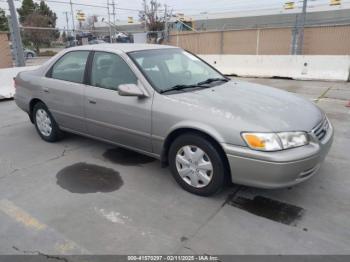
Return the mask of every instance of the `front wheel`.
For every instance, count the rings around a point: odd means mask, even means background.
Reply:
[[[61,139],[62,135],[62,133],[54,119],[45,104],[41,102],[39,102],[34,106],[33,110],[33,114],[34,122],[36,129],[38,133],[42,139],[48,142],[55,142]]]
[[[195,134],[186,134],[177,138],[172,144],[169,151],[169,163],[171,171],[177,183],[187,191],[202,196],[208,196],[214,194],[224,187],[225,182],[226,170],[223,157],[219,150],[213,143],[203,136]]]

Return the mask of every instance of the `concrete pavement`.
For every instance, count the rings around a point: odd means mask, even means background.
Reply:
[[[350,254],[350,156],[348,146],[350,142],[350,109],[344,106],[350,99],[350,83],[310,82],[273,79],[239,79],[268,84],[301,95],[316,102],[328,115],[336,130],[334,145],[319,173],[308,181],[292,188],[273,190],[265,190],[233,185],[214,197],[206,198],[195,196],[184,191],[175,183],[168,169],[162,169],[159,162],[144,156],[106,144],[69,134],[63,141],[54,144],[46,143],[40,139],[27,116],[16,107],[13,101],[0,101],[0,236],[0,254],[34,254],[39,252],[45,254],[204,254]],[[74,175],[84,171],[84,177]]]

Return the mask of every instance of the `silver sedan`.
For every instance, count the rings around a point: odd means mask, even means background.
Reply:
[[[15,79],[16,91],[15,99],[18,106],[28,113],[41,138],[49,142],[55,142],[63,137],[63,131],[75,133],[117,145],[160,159],[163,166],[169,165],[175,179],[185,190],[200,195],[211,195],[221,189],[227,181],[240,184],[264,188],[274,188],[292,186],[307,179],[316,173],[331,147],[333,136],[333,128],[326,116],[316,105],[295,95],[269,87],[229,79],[196,56],[179,48],[168,46],[137,44],[102,44],[68,49],[61,52],[38,69],[20,73]]]

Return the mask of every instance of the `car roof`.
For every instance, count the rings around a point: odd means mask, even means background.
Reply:
[[[135,51],[148,50],[165,49],[174,48],[178,48],[178,47],[166,45],[150,44],[144,44],[124,43],[117,43],[113,44],[107,43],[106,44],[92,45],[88,45],[73,47],[69,49],[72,50],[85,50],[106,51],[120,51],[126,53]]]

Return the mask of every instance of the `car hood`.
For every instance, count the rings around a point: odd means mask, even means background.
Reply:
[[[187,92],[171,95],[172,99],[177,100],[183,104],[194,106],[202,111],[202,115],[215,116],[214,119],[221,118],[229,121],[229,125],[237,125],[243,131],[267,132],[268,131],[278,132],[289,131],[304,131],[309,132],[323,119],[324,113],[315,105],[311,102],[294,94],[271,87],[240,81],[231,81],[221,85],[211,88],[198,90],[193,92]]]

